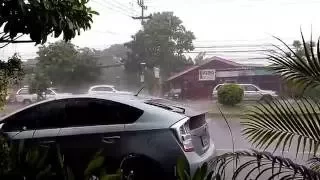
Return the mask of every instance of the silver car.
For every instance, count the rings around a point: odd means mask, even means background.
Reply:
[[[263,90],[258,87],[258,86],[251,84],[238,84],[244,91],[244,93],[243,100],[248,101],[257,101],[262,100],[269,101],[276,97],[277,97],[277,95],[275,91],[269,90]],[[218,89],[224,85],[225,84],[218,84],[213,90],[212,95],[213,99],[217,99],[218,97]]]
[[[197,168],[205,162],[210,163],[215,154],[215,147],[209,135],[205,114],[190,112],[185,108],[174,105],[167,104],[160,101],[147,98],[142,98],[131,96],[124,96],[87,95],[83,96],[66,97],[53,100],[49,100],[34,104],[2,118],[1,123],[1,130],[5,132],[13,141],[24,139],[26,144],[31,143],[38,143],[44,145],[59,144],[65,160],[66,164],[76,171],[76,179],[83,179],[83,173],[93,155],[103,148],[102,154],[106,157],[106,168],[116,170],[120,165],[120,161],[124,173],[128,173],[136,179],[176,179],[175,174],[175,170],[178,157],[185,157],[190,165],[190,171],[192,175]]]

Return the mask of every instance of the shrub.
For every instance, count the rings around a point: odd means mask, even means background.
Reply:
[[[223,85],[222,87],[218,89],[218,102],[224,105],[228,105],[232,106],[241,102],[243,98],[243,94],[244,94],[243,90],[239,85],[233,84],[226,84],[228,85]]]

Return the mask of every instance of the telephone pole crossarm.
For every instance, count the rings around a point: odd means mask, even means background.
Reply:
[[[139,5],[141,9],[141,16],[135,17],[131,17],[136,20],[141,20],[141,24],[143,25],[144,21],[144,19],[151,19],[151,15],[147,16],[144,16],[144,11],[147,10],[147,6],[145,6],[144,1],[145,0],[137,0],[138,7]]]

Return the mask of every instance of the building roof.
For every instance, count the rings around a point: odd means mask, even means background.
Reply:
[[[186,69],[185,70],[178,73],[168,78],[166,81],[170,81],[187,73],[194,70],[207,64],[215,60],[216,61],[220,61],[227,64],[234,66],[239,66],[239,67],[243,66],[243,65],[229,60],[214,56],[214,57],[209,58],[204,60],[202,64],[196,65]]]

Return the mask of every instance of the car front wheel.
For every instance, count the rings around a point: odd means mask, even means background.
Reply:
[[[161,168],[155,163],[151,160],[147,158],[142,156],[138,156],[130,155],[130,156],[124,159],[121,164],[122,175],[122,179],[133,180],[151,180],[149,179],[158,180],[162,180],[163,174]]]

